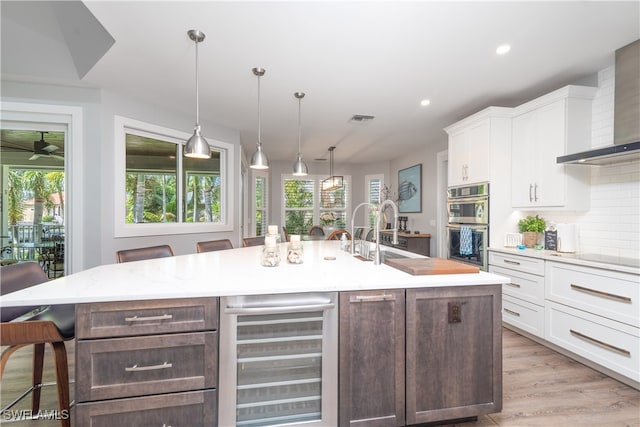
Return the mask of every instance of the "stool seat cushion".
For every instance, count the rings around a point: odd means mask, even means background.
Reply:
[[[74,337],[75,323],[75,305],[71,304],[66,304],[64,305],[52,305],[47,307],[32,317],[28,319],[28,321],[35,320],[49,321],[53,322],[65,340],[70,339]]]

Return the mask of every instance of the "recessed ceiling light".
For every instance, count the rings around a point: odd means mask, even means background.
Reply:
[[[496,49],[496,53],[499,55],[503,55],[509,52],[511,48],[511,46],[507,44],[503,44]]]
[[[423,99],[420,103],[421,106],[426,106],[430,105],[430,100],[428,99]]]

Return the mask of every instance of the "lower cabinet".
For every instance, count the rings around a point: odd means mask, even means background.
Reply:
[[[345,292],[340,294],[339,367],[339,426],[405,426],[405,290],[383,290],[379,291]]]
[[[187,299],[93,303],[77,305],[76,358],[76,398],[76,426],[111,426],[156,425],[197,427],[195,426],[217,426],[218,339],[218,298],[192,298]]]
[[[119,399],[83,404],[79,404],[76,408],[76,426],[104,427],[125,426],[170,426],[174,427],[213,426],[217,423],[216,401],[217,402],[216,390],[199,391],[178,393],[123,399]]]
[[[340,294],[340,425],[399,426],[471,417],[500,411],[502,407],[502,346],[501,323],[501,285],[408,289],[404,291],[348,292]]]

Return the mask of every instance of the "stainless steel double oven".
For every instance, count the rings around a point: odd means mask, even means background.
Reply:
[[[489,183],[481,183],[467,186],[453,187],[448,188],[447,208],[448,216],[447,234],[448,258],[479,266],[482,270],[486,271],[488,267],[488,256],[487,251],[489,244]]]

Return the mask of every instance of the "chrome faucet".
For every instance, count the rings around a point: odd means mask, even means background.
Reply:
[[[363,206],[368,205],[371,207],[375,208],[375,205],[372,204],[367,202],[362,202],[353,210],[351,218],[351,237],[352,235],[351,254],[355,254],[355,242],[354,223],[355,215],[358,209]]]
[[[392,244],[394,245],[398,244],[398,236],[397,232],[398,228],[398,207],[392,200],[388,199],[381,203],[377,210],[374,228],[374,235],[376,240],[375,244],[374,265],[378,265],[381,264],[380,253],[380,231],[379,226],[380,220],[380,216],[386,204],[390,204],[394,211],[394,216],[393,237]]]

